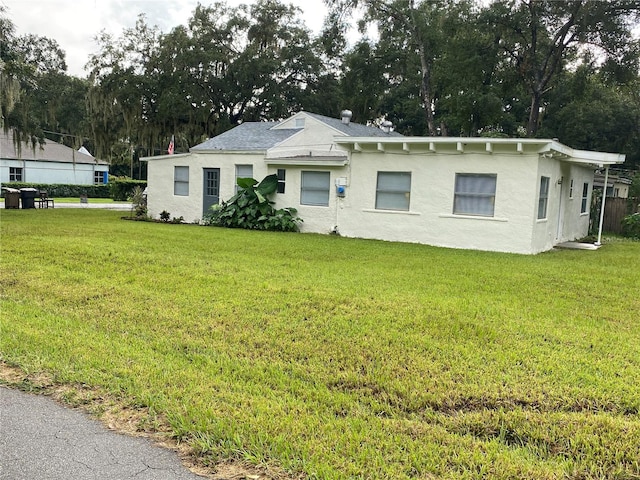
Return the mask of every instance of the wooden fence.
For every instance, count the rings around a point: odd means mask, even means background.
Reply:
[[[603,222],[603,231],[620,234],[622,232],[621,221],[627,215],[635,211],[635,209],[629,210],[629,204],[637,206],[637,198],[635,202],[630,202],[629,199],[623,198],[611,198],[607,197],[605,204],[605,210]]]

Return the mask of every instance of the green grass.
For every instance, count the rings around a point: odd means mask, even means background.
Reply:
[[[145,409],[168,422],[176,439],[191,445],[205,464],[228,458],[277,466],[311,478],[582,479],[631,479],[640,477],[640,242],[614,241],[597,251],[555,251],[533,256],[442,249],[425,246],[312,235],[238,231],[205,227],[122,221],[118,212],[57,208],[44,216],[32,211],[2,211],[0,358],[31,373],[45,372],[57,382],[96,388],[120,399],[122,405]]]

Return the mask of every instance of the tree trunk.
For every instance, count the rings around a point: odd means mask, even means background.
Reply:
[[[541,101],[542,93],[534,90],[531,94],[531,102],[530,113],[527,128],[527,137],[533,137],[536,135],[539,125],[539,121]]]
[[[421,65],[421,71],[422,75],[421,80],[421,96],[423,102],[428,134],[430,136],[437,136],[437,130],[435,124],[433,108],[433,100],[431,88],[431,71],[430,66],[427,60],[423,43],[419,41],[419,50]]]

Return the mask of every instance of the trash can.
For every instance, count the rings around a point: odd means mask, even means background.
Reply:
[[[35,200],[39,193],[37,189],[33,188],[21,188],[20,192],[22,204],[22,208],[25,209],[35,208]]]
[[[21,195],[20,190],[12,188],[4,188],[4,192],[3,194],[5,201],[5,209],[18,209],[20,206],[20,199]]]

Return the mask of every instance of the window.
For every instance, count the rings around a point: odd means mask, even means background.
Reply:
[[[537,219],[543,219],[547,218],[547,210],[549,190],[550,178],[543,175],[540,179],[540,186],[539,197],[538,210]]]
[[[95,171],[94,174],[94,184],[98,185],[106,183],[104,181],[105,172],[99,171]]]
[[[277,172],[278,185],[277,186],[277,193],[282,194],[286,193],[285,192],[286,169],[278,169]]]
[[[454,202],[453,213],[463,215],[494,216],[495,198],[497,179],[497,174],[456,174],[455,183]]]
[[[411,179],[411,172],[378,172],[376,191],[376,199],[375,208],[386,210],[399,210],[408,211],[410,203]]]
[[[237,180],[240,178],[253,178],[253,165],[236,165],[235,180],[236,180],[235,189],[236,194],[240,188],[237,184]]]
[[[189,166],[174,166],[174,195],[183,196],[189,196]]]
[[[308,171],[301,171],[301,193],[300,204],[307,205],[328,206],[329,202],[330,186],[330,172]]]
[[[573,199],[574,195],[573,196],[574,188],[574,181],[572,178],[570,181],[569,198],[572,199]]]
[[[584,182],[583,187],[582,197],[581,208],[581,213],[587,213],[588,209],[588,203],[589,183]]]
[[[19,167],[9,167],[9,181],[12,182],[19,182],[23,181],[23,168]]]

